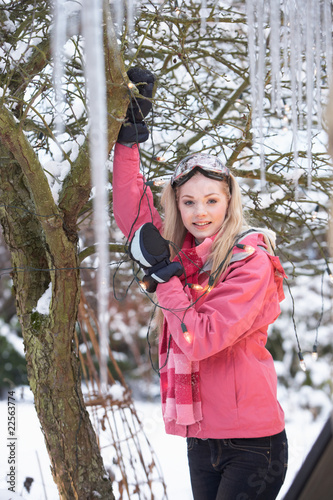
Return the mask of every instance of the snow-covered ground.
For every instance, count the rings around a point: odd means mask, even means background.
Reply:
[[[16,494],[20,495],[27,500],[58,500],[57,490],[51,477],[49,460],[29,389],[25,387],[23,400],[18,400],[19,392],[15,394],[17,398],[16,405],[17,440],[16,449],[17,473]],[[167,488],[169,500],[192,500],[186,453],[186,441],[182,438],[165,434],[162,421],[159,403],[137,401],[135,404],[139,417],[143,424],[147,436],[154,449],[162,469]],[[285,400],[285,408],[287,420],[287,430],[289,442],[289,467],[285,484],[277,498],[282,499],[307,454],[322,428],[330,411],[328,404],[318,418],[314,421],[309,411],[294,407]],[[8,470],[7,425],[7,401],[0,401],[0,450],[0,500],[9,500],[6,479]],[[23,483],[27,477],[33,477],[33,481],[30,493],[24,488]],[[289,401],[296,400],[292,396]]]

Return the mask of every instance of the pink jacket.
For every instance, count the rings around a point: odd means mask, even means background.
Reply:
[[[241,242],[255,247],[254,255],[237,260],[240,250],[235,247],[233,261],[214,288],[187,311],[185,322],[187,327],[193,334],[193,343],[187,343],[181,328],[182,313],[175,314],[175,310],[185,309],[191,303],[179,277],[174,277],[167,283],[158,285],[157,292],[159,303],[163,308],[168,332],[189,360],[199,362],[200,391],[203,417],[200,423],[184,426],[165,420],[166,432],[182,436],[220,439],[262,437],[276,434],[284,430],[284,413],[277,400],[277,379],[272,357],[265,347],[268,326],[273,323],[280,313],[279,303],[284,297],[282,286],[284,273],[278,258],[266,253],[263,237],[260,233],[252,233]],[[139,152],[136,144],[131,148],[117,144],[115,148],[113,180],[113,192],[114,214],[118,225],[126,236],[133,236],[136,229],[146,222],[152,222],[160,229],[162,220],[153,205],[152,193],[145,185],[139,169]],[[200,284],[207,284],[207,275],[202,273]]]

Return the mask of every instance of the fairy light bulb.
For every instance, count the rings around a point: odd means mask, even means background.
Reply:
[[[250,245],[246,245],[242,244],[238,243],[240,244],[236,244],[236,247],[241,249],[245,251],[247,253],[251,255],[255,252],[255,248]]]
[[[284,115],[282,119],[282,129],[284,132],[288,131],[289,120],[287,116],[288,115]]]
[[[183,323],[181,323],[181,326],[184,338],[185,339],[187,343],[191,344],[193,341],[193,334],[189,332],[185,324]]]
[[[316,206],[312,213],[312,219],[313,221],[317,219],[319,210],[319,205],[316,205]]]
[[[163,156],[157,156],[156,158],[155,156],[155,160],[158,162],[165,162],[166,160],[167,159]]]
[[[214,275],[211,275],[209,278],[207,287],[205,289],[205,293],[210,293],[214,286],[215,279]]]
[[[154,186],[161,186],[165,184],[167,182],[166,179],[161,179],[157,180],[154,180],[153,183]]]
[[[176,7],[174,11],[175,16],[179,17],[180,13],[180,11],[179,7]]]
[[[312,356],[313,360],[317,361],[316,360],[318,359],[317,344],[315,344],[313,345]]]
[[[158,179],[147,181],[145,181],[145,185],[150,187],[154,186],[159,187],[164,185],[169,182],[170,182],[170,178],[160,178],[162,179]]]
[[[245,245],[244,249],[245,251],[246,252],[250,254],[253,254],[255,250],[255,248],[249,245]]]
[[[203,287],[201,285],[192,283],[188,283],[188,287],[194,290],[203,290]]]
[[[300,365],[301,369],[305,372],[306,370],[306,366],[303,355],[301,352],[298,352],[298,356],[300,361]]]
[[[127,86],[128,86],[129,89],[131,89],[135,87],[136,86],[132,83],[134,82],[129,82]]]
[[[147,288],[148,284],[143,281],[139,281],[138,283],[142,291],[145,292],[147,291]]]

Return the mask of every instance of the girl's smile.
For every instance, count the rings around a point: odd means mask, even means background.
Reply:
[[[225,184],[224,182],[209,178],[198,172],[184,184],[179,187],[179,198],[178,205],[184,226],[195,238],[200,243],[206,238],[215,235],[222,225],[227,212],[229,200],[225,192]]]

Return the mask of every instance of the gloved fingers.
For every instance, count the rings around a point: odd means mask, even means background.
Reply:
[[[183,273],[183,268],[179,262],[172,262],[167,265],[166,266],[161,268],[158,271],[150,273],[148,269],[149,274],[153,279],[159,283],[163,283],[167,282],[172,278],[170,277],[176,276],[180,277]]]
[[[154,74],[149,70],[144,68],[137,67],[133,67],[128,70],[127,74],[129,78],[133,83],[137,84],[145,82],[148,84],[154,84],[155,80],[156,79]]]
[[[149,132],[145,122],[141,121],[141,122],[132,123],[128,122],[122,125],[120,129],[118,137],[116,142],[125,143],[141,143],[147,141],[149,136]]]
[[[149,99],[135,98],[137,99],[131,101],[127,111],[126,117],[129,121],[133,123],[135,122],[142,121],[149,113],[152,108],[152,103]]]
[[[133,112],[129,108],[130,114],[129,112],[127,116],[131,121],[135,115],[135,120],[141,120],[148,114],[152,107],[152,104],[150,100],[148,100],[152,98],[155,79],[154,74],[148,70],[136,67],[129,69],[127,74],[130,80],[135,83],[139,93],[145,98],[141,99],[140,97],[132,98],[132,106]]]
[[[141,228],[141,244],[149,254],[157,258],[157,262],[161,261],[170,256],[169,244],[162,236],[156,226],[152,223],[145,223]]]
[[[183,273],[183,267],[180,262],[170,262],[170,251],[168,241],[163,238],[159,231],[153,223],[145,223],[135,232],[128,249],[129,256],[143,268],[146,274],[142,281],[146,290],[150,293],[154,292],[158,283],[164,283],[170,280],[171,277],[176,276],[180,277]]]
[[[180,277],[183,273],[183,268],[179,262],[172,262],[155,272],[151,272],[151,269],[145,270],[149,272],[143,277],[142,282],[145,290],[149,293],[154,293],[156,290],[158,284],[167,282],[174,276]]]
[[[144,119],[152,109],[152,104],[151,100],[153,93],[155,78],[154,74],[149,70],[137,67],[133,67],[127,73],[129,78],[136,86],[139,92],[142,97],[133,96],[133,97],[127,110],[125,122],[121,128],[118,136],[117,141],[121,143],[142,143],[148,140],[149,136],[149,132],[144,120]]]
[[[145,223],[136,231],[129,246],[129,252],[132,259],[136,261],[145,268],[150,268],[170,258],[170,252],[168,242],[161,236],[157,228],[151,223]]]
[[[142,82],[144,83],[138,83],[136,86],[139,91],[139,92],[143,97],[151,99],[153,97],[153,93],[154,83],[148,83]]]

